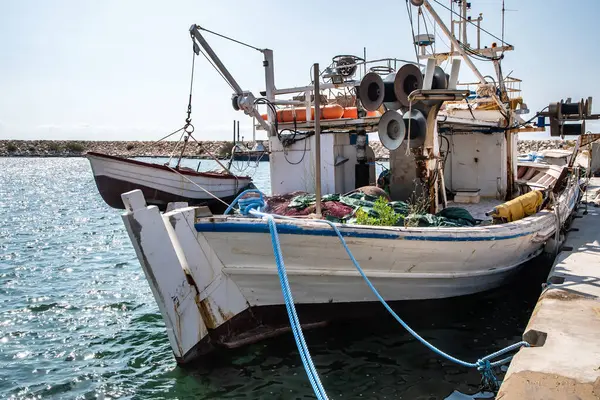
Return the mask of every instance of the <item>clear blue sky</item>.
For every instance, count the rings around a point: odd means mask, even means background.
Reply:
[[[367,47],[369,58],[382,57],[415,58],[404,0],[369,2],[351,0],[290,2],[281,0],[227,1],[90,0],[86,1],[0,0],[0,139],[20,139],[153,140],[182,125],[186,111],[192,50],[188,29],[193,22],[260,47],[273,48],[275,56],[276,86],[281,87],[308,84],[310,66],[316,61],[326,66],[335,54],[362,54],[363,45]],[[506,16],[506,41],[514,45],[517,51],[507,53],[503,65],[504,72],[523,79],[524,97],[532,112],[562,98],[595,96],[595,111],[600,111],[599,55],[595,48],[600,34],[600,1],[590,0],[571,3],[560,0],[506,0]],[[251,120],[241,113],[233,112],[230,104],[231,90],[201,56],[197,59],[193,119],[198,140],[229,139],[232,119],[240,119],[244,136],[251,136]],[[243,87],[258,93],[264,86],[262,54],[208,35],[208,39]],[[501,0],[472,0],[472,17],[484,12],[484,27],[499,35]],[[461,80],[471,79],[463,64]],[[443,17],[448,18],[448,12],[434,4]],[[472,32],[469,39],[473,43],[476,35]],[[482,40],[491,43],[492,39],[484,36]]]

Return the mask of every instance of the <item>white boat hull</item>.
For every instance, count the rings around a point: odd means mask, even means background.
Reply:
[[[356,259],[384,297],[389,300],[412,300],[450,297],[474,293],[496,287],[519,265],[537,255],[544,242],[552,235],[556,226],[555,216],[549,212],[524,222],[518,230],[491,228],[422,228],[384,229],[341,226],[341,232],[350,236],[345,240]],[[313,303],[371,301],[375,298],[353,265],[333,230],[326,225],[307,221],[297,222],[280,221],[278,225],[286,268],[296,303]],[[223,264],[223,270],[238,286],[252,306],[281,304],[282,299],[269,233],[256,233],[268,229],[264,221],[215,217],[209,222],[202,221],[196,224],[197,229]]]
[[[247,188],[251,183],[251,178],[215,173],[197,172],[185,169],[177,170],[165,166],[96,153],[88,153],[87,157],[90,163],[99,192],[107,204],[115,208],[124,208],[120,195],[125,192],[137,189],[142,190],[148,203],[164,209],[169,202],[187,202],[194,205],[218,205],[219,201],[215,197],[222,199],[228,203],[241,191]],[[209,195],[207,191],[213,194],[214,196]],[[217,207],[214,212],[221,209]]]
[[[182,208],[161,215],[155,207],[147,207],[141,192],[124,193],[123,198],[128,210],[123,219],[166,323],[169,335],[177,360],[182,363],[192,360],[216,345],[234,346],[248,340],[249,329],[263,324],[260,310],[284,305],[267,224],[264,220],[229,216],[197,218],[195,208]],[[499,286],[526,261],[541,253],[547,242],[552,239],[559,222],[554,212],[545,210],[513,223],[466,228],[432,228],[376,227],[339,225],[349,247],[366,274],[387,301],[433,299],[465,295],[488,290]],[[378,301],[354,267],[330,226],[311,220],[278,221],[282,250],[295,303],[316,308]],[[560,196],[558,213],[562,226],[570,215],[579,197],[579,186],[573,185]],[[233,336],[241,332],[244,339],[240,341]]]

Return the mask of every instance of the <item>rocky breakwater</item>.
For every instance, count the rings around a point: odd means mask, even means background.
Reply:
[[[95,152],[124,157],[168,157],[172,154],[179,155],[183,144],[172,141],[153,142],[149,141],[90,141],[34,140],[0,140],[0,157],[82,157],[88,152]],[[230,153],[233,143],[222,141],[204,141],[199,144],[195,142],[189,143],[184,152],[185,157],[209,158],[211,153],[217,157],[227,157]]]
[[[172,154],[180,154],[182,144],[172,141],[153,142],[149,141],[72,141],[50,140],[0,140],[0,157],[72,157],[83,156],[87,152],[95,152],[124,157],[168,157]],[[225,158],[229,157],[233,143],[229,141],[204,141],[199,144],[195,142],[189,143],[184,153],[184,157],[210,158],[211,154],[220,158]],[[575,141],[551,140],[519,140],[518,145],[519,154],[524,154],[534,151],[539,151],[551,149],[569,149],[575,145]],[[369,144],[374,151],[376,159],[384,160],[389,158],[389,151],[378,141],[371,140]],[[252,147],[253,143],[248,143],[248,147]],[[265,147],[269,144],[265,142]]]
[[[574,140],[547,139],[549,140],[518,140],[518,154],[526,154],[530,152],[537,152],[545,150],[562,149],[571,149],[576,145]],[[389,159],[389,151],[378,141],[370,141],[369,144],[375,153],[376,159],[380,160],[385,159]]]
[[[532,152],[538,152],[546,150],[563,149],[571,149],[575,146],[576,142],[573,140],[554,140],[551,139],[547,140],[518,140],[518,150],[519,154],[526,154]]]

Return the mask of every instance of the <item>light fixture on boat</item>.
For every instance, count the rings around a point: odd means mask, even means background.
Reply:
[[[526,103],[521,103],[519,107],[520,108],[518,108],[514,110],[515,114],[519,115],[531,113],[530,112]]]
[[[323,73],[322,77],[324,78],[322,79],[328,79],[334,84],[342,84],[344,80],[344,77],[340,74],[338,73],[336,69],[329,67],[327,67]]]
[[[378,131],[379,138],[383,146],[389,150],[395,150],[401,146],[406,134],[406,130],[403,116],[400,112],[393,110],[389,110],[384,113],[379,122]]]
[[[357,70],[357,63],[366,61],[363,58],[351,55],[336,55],[332,60],[335,66],[335,70],[339,75],[343,77],[342,81],[343,80],[352,78],[355,74]]]
[[[334,162],[334,166],[336,166],[336,167],[345,163],[349,160],[348,158],[341,155],[337,155]]]

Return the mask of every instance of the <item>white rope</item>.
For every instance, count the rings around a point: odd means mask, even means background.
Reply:
[[[406,156],[410,156],[411,155],[410,150],[410,140],[411,134],[412,106],[412,100],[409,100],[409,112],[408,131],[407,135],[408,137],[406,150],[405,154]]]
[[[171,152],[169,158],[169,159],[166,164],[168,166],[170,163],[175,153],[178,148],[181,141],[186,132],[184,130],[181,135],[174,148]]]
[[[176,170],[176,169],[172,168],[168,165],[165,166],[175,173],[176,173],[197,187],[204,191],[204,192],[225,205],[229,207],[231,205],[226,202],[198,184]],[[237,179],[236,181],[236,188],[237,186]]]

